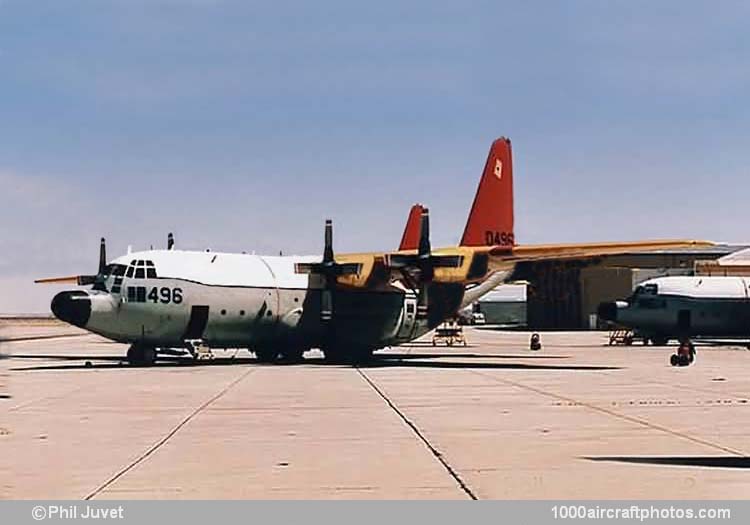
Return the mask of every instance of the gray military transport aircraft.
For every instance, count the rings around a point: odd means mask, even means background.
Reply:
[[[129,253],[107,263],[103,238],[97,274],[40,280],[36,282],[68,282],[92,288],[61,292],[54,297],[50,306],[56,318],[118,342],[130,344],[126,359],[132,364],[152,364],[160,352],[187,351],[196,358],[210,353],[210,348],[248,348],[263,362],[300,360],[307,349],[320,348],[328,361],[357,362],[370,358],[375,350],[415,340],[455,314],[461,306],[503,280],[510,279],[518,262],[588,258],[628,252],[709,245],[704,241],[674,240],[550,245],[516,245],[513,227],[513,172],[510,140],[503,138],[493,141],[459,247],[431,249],[428,211],[421,207],[413,209],[399,251],[346,254],[334,254],[331,220],[325,223],[323,256],[274,256],[177,250],[171,236],[166,249]]]
[[[647,341],[659,346],[665,345],[672,339],[679,339],[681,343],[690,345],[689,338],[696,337],[721,338],[750,337],[750,278],[738,276],[669,276],[650,279],[639,284],[627,299],[599,304],[598,314],[601,319],[635,330]],[[671,364],[684,366],[692,363],[692,355],[689,360],[679,353],[670,357]]]

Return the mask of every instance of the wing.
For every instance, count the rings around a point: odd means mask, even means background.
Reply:
[[[493,269],[499,269],[506,268],[510,265],[521,262],[548,261],[560,261],[576,259],[588,259],[605,256],[630,254],[643,252],[710,247],[716,245],[711,242],[699,240],[649,240],[646,241],[583,243],[535,245],[519,245],[512,248],[498,246],[490,248],[489,255],[489,266]]]

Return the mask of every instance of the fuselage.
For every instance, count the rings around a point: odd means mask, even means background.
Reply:
[[[739,277],[679,277],[655,278],[641,283],[628,300],[600,304],[599,313],[601,318],[635,329],[644,334],[661,338],[688,336],[750,336],[750,279]]]
[[[321,298],[323,283],[318,275],[296,273],[295,264],[319,261],[319,256],[265,256],[246,254],[168,250],[154,250],[132,253],[111,261],[91,291],[64,292],[53,299],[53,311],[59,318],[116,341],[147,344],[159,347],[182,347],[188,340],[199,340],[212,347],[237,348],[259,348],[271,346],[288,346],[305,349],[333,344],[375,349],[412,340],[424,334],[460,307],[464,289],[461,285],[432,285],[430,291],[430,315],[426,318],[417,318],[417,295],[398,281],[387,282],[378,287],[361,289],[337,287],[333,296],[335,313],[331,321],[325,322],[321,319]]]

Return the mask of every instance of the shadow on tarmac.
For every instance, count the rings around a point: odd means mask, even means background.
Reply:
[[[412,368],[459,369],[471,368],[476,369],[558,370],[569,371],[616,370],[621,368],[608,366],[493,362],[488,360],[501,359],[530,360],[567,359],[568,356],[529,354],[487,354],[461,353],[433,353],[425,354],[390,353],[377,355],[372,360],[356,365],[360,368],[384,368],[389,367]],[[134,369],[142,367],[128,366],[123,355],[67,355],[15,354],[8,357],[16,359],[43,359],[69,362],[64,364],[49,364],[11,368],[12,371],[52,370],[104,369]],[[178,367],[196,367],[246,365],[265,366],[340,366],[351,367],[355,365],[344,365],[331,363],[320,357],[312,357],[300,362],[290,362],[280,361],[271,364],[258,362],[254,357],[220,357],[209,360],[195,360],[189,357],[160,356],[151,368]],[[462,361],[439,361],[440,358],[462,359]]]
[[[742,456],[631,456],[612,456],[610,457],[585,457],[586,460],[601,462],[616,462],[636,464],[703,467],[718,468],[745,469],[750,468],[750,457]]]

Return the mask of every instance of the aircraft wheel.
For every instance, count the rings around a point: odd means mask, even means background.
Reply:
[[[369,361],[372,357],[373,350],[368,348],[353,348],[349,349],[333,348],[328,348],[323,350],[326,361],[337,364],[357,364]]]
[[[134,366],[149,366],[153,365],[156,359],[156,349],[153,347],[137,344],[132,344],[127,352],[127,359],[129,363]]]
[[[256,358],[259,362],[267,363],[271,363],[275,362],[278,356],[278,352],[276,350],[268,349],[256,349],[254,351]]]
[[[691,358],[687,355],[680,355],[679,358],[679,365],[682,366],[688,366],[691,362]]]
[[[670,364],[673,366],[678,366],[679,362],[679,356],[676,354],[672,354],[670,357]]]
[[[342,364],[346,363],[345,354],[338,348],[329,347],[322,349],[326,361],[333,364]]]
[[[362,363],[370,361],[373,357],[373,349],[367,348],[361,348],[355,350],[352,354],[354,364],[355,363]]]
[[[281,357],[284,361],[293,363],[300,362],[304,360],[304,354],[305,350],[301,348],[295,348],[293,349],[288,349],[281,352]]]

